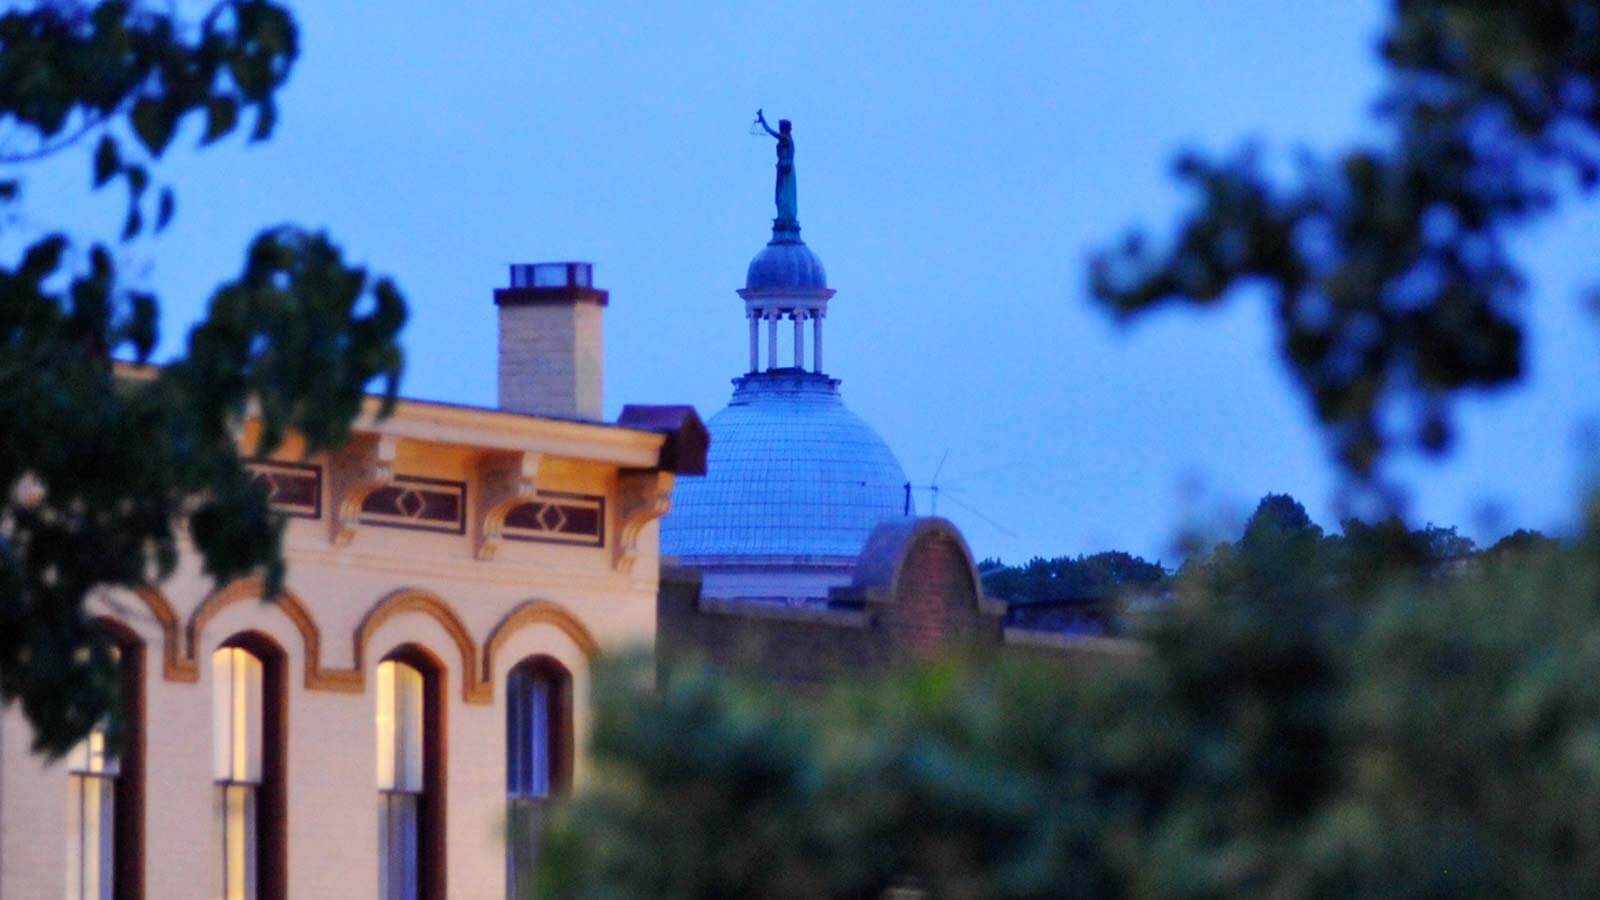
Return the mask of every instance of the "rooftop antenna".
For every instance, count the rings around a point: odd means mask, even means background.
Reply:
[[[941,494],[945,495],[948,500],[1007,536],[1015,538],[1018,534],[968,503],[964,502],[941,487],[939,479],[950,452],[947,448],[927,485],[913,485],[909,480],[905,484],[905,505],[904,514],[910,516],[912,490],[926,490],[931,494],[930,515],[937,515],[938,505]],[[997,467],[996,470],[1008,468],[1017,464],[1013,463],[1003,467]],[[992,470],[985,470],[984,474]]]
[[[1018,538],[1018,534],[969,504],[962,501],[957,496],[948,496],[949,500],[992,527],[1009,537]]]
[[[938,464],[928,485],[917,486],[908,481],[904,484],[905,494],[904,515],[910,516],[911,510],[911,491],[916,490],[928,490],[931,495],[931,508],[930,515],[937,515],[940,490],[939,483],[939,477],[950,453],[947,448]]]

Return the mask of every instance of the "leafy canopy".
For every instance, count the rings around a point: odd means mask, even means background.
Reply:
[[[644,667],[619,666],[598,675],[591,779],[553,818],[539,872],[546,897],[881,897],[903,888],[947,898],[1335,896],[1587,896],[1600,889],[1593,861],[1600,852],[1600,655],[1600,521],[1569,546],[1522,540],[1520,549],[1444,571],[1417,565],[1399,536],[1325,534],[1290,497],[1267,497],[1238,538],[1194,559],[1173,579],[1173,606],[1141,617],[1147,654],[1110,656],[1088,666],[1011,650],[990,658],[950,659],[871,679],[841,680],[815,693],[692,668],[668,670],[653,684]]]
[[[269,454],[292,432],[303,435],[308,453],[341,444],[374,378],[392,401],[403,363],[396,339],[407,313],[395,284],[346,262],[331,237],[285,225],[265,229],[251,242],[239,277],[217,287],[206,318],[192,329],[185,350],[156,369],[144,368],[158,342],[159,297],[126,284],[114,261],[172,220],[177,202],[170,186],[151,191],[158,164],[185,122],[199,120],[203,147],[239,130],[248,115],[250,140],[265,140],[277,123],[276,97],[290,75],[300,41],[289,9],[267,0],[223,0],[189,23],[167,4],[41,1],[0,14],[0,127],[8,136],[0,156],[0,202],[48,222],[53,198],[27,195],[29,163],[92,145],[89,174],[96,189],[119,183],[127,190],[127,212],[113,240],[53,232],[31,241],[14,262],[0,262],[0,700],[21,702],[42,751],[61,754],[115,709],[116,680],[109,640],[91,621],[84,603],[97,592],[158,582],[175,566],[179,528],[186,528],[209,574],[220,582],[261,570],[272,594],[282,579],[281,523],[252,482],[237,440],[247,411],[262,421],[253,453]]]
[[[1104,599],[1126,588],[1158,588],[1164,586],[1168,573],[1159,565],[1122,551],[1106,551],[1094,554],[1046,559],[1037,557],[1020,567],[1006,566],[994,560],[985,560],[980,566],[985,594],[1013,603],[1034,603],[1055,604]]]
[[[1197,204],[1162,247],[1139,231],[1096,258],[1091,273],[1092,292],[1119,315],[1132,316],[1170,303],[1214,304],[1246,285],[1261,286],[1271,298],[1283,356],[1347,472],[1371,486],[1386,452],[1398,446],[1440,452],[1451,442],[1453,402],[1466,392],[1508,384],[1523,373],[1525,276],[1505,247],[1512,230],[1548,215],[1571,197],[1592,195],[1600,175],[1600,6],[1590,0],[1501,3],[1490,0],[1398,0],[1379,46],[1389,75],[1377,109],[1388,138],[1323,159],[1302,153],[1297,178],[1270,175],[1253,147],[1217,159],[1188,151],[1178,161],[1177,174],[1197,194]]]

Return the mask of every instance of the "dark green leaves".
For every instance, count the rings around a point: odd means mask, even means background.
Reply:
[[[404,363],[395,340],[407,316],[402,298],[388,279],[369,279],[364,269],[346,265],[327,236],[283,228],[262,233],[252,244],[241,278],[222,286],[212,299],[208,318],[191,332],[188,357],[166,371],[210,420],[220,423],[242,414],[248,400],[256,399],[262,412],[261,453],[269,453],[289,430],[304,435],[312,451],[330,448],[347,438],[349,422],[359,413],[366,385],[380,377],[391,396]]]
[[[0,260],[0,499],[0,609],[0,703],[18,702],[31,722],[37,750],[63,753],[115,707],[116,680],[107,635],[88,620],[83,603],[92,590],[131,589],[167,576],[180,555],[174,525],[185,520],[206,572],[220,580],[260,572],[273,587],[282,580],[281,527],[241,461],[234,430],[251,404],[263,411],[267,450],[292,431],[303,434],[314,451],[344,439],[370,382],[379,378],[391,403],[403,364],[396,338],[406,316],[395,285],[347,264],[328,237],[281,226],[256,238],[241,277],[217,290],[208,318],[193,329],[187,355],[171,360],[155,378],[119,378],[119,361],[147,361],[158,347],[159,298],[125,285],[105,244],[81,240],[82,255],[65,253],[70,239],[57,234],[29,246],[12,268]],[[95,188],[122,179],[129,201],[119,234],[124,242],[171,223],[177,203],[170,185],[152,193],[152,171],[188,120],[200,119],[199,143],[207,146],[238,129],[241,115],[254,109],[253,139],[263,139],[276,121],[275,99],[299,51],[295,25],[284,6],[263,0],[221,0],[197,23],[176,20],[176,7],[123,2],[65,3],[41,1],[0,12],[0,123],[13,138],[0,164],[21,165],[88,138],[95,141],[90,168]],[[0,202],[17,198],[18,180],[0,180]],[[34,485],[29,503],[16,499],[19,484]]]
[[[0,122],[10,122],[40,137],[36,148],[20,150],[12,162],[50,153],[71,143],[73,129],[93,131],[125,112],[133,134],[152,157],[162,157],[186,117],[196,113],[205,119],[200,144],[210,144],[236,129],[241,108],[254,107],[257,113],[252,135],[257,141],[268,135],[277,117],[273,94],[285,84],[298,52],[298,33],[286,8],[264,0],[226,0],[215,5],[198,29],[128,3],[103,0],[85,17],[75,5],[44,3],[0,15]],[[96,185],[104,183],[118,167],[114,143],[99,146],[95,162]]]
[[[113,359],[146,360],[156,347],[159,305],[155,295],[121,288],[111,252],[103,245],[88,246],[86,270],[72,273],[62,293],[51,292],[67,258],[67,239],[55,236],[32,245],[14,270],[0,269],[0,496],[10,496],[24,474],[43,484],[43,499],[35,507],[0,506],[6,537],[0,565],[0,697],[21,700],[34,721],[40,749],[63,752],[110,707],[112,684],[80,648],[102,646],[81,608],[88,590],[110,587],[132,588],[164,578],[177,555],[173,526],[189,508],[189,531],[209,574],[222,581],[260,571],[274,587],[281,581],[280,525],[244,468],[233,430],[252,404],[263,412],[263,453],[291,432],[304,435],[312,452],[346,439],[369,383],[379,378],[392,393],[403,363],[396,339],[406,316],[394,285],[347,264],[328,237],[280,227],[257,237],[240,278],[218,289],[207,318],[191,332],[187,355],[165,365],[153,380],[118,380]]]
[[[1094,296],[1124,316],[1176,301],[1211,303],[1244,284],[1264,286],[1272,299],[1284,359],[1309,400],[1342,466],[1361,481],[1374,481],[1383,456],[1397,447],[1438,454],[1451,444],[1453,400],[1468,391],[1505,385],[1522,375],[1524,279],[1505,247],[1508,229],[1551,211],[1568,188],[1593,189],[1600,161],[1600,6],[1593,2],[1498,4],[1457,0],[1397,4],[1382,48],[1392,76],[1379,108],[1390,138],[1376,147],[1356,147],[1328,161],[1303,163],[1299,177],[1288,180],[1267,176],[1249,151],[1221,161],[1186,155],[1177,171],[1197,201],[1160,253],[1140,234],[1098,257],[1091,275]]]
[[[142,229],[143,218],[140,210],[137,205],[131,205],[128,211],[120,237],[124,241],[128,241],[135,237]]]
[[[171,105],[158,99],[144,98],[135,102],[131,112],[131,122],[135,133],[148,151],[154,156],[159,157],[165,150],[172,137],[177,125],[178,111]]]
[[[1342,535],[1326,535],[1291,497],[1266,497],[1240,536],[1196,557],[1176,579],[1172,604],[1140,615],[1151,629],[1144,653],[1033,655],[1014,645],[996,656],[958,659],[806,686],[691,668],[615,671],[615,660],[598,668],[590,777],[558,812],[540,863],[541,897],[886,897],[900,887],[938,898],[1488,897],[1593,896],[1600,890],[1596,804],[1600,799],[1600,521],[1567,547],[1527,533],[1481,565],[1440,568],[1440,558],[1466,548],[1449,530],[1347,524]]]
[[[1168,575],[1160,565],[1120,551],[1109,551],[1086,556],[1060,557],[1048,560],[1036,557],[1024,566],[1006,566],[995,563],[980,567],[985,594],[1014,603],[1070,603],[1112,599],[1121,592],[1132,589],[1151,590],[1165,587]]]
[[[225,96],[214,98],[208,102],[206,110],[206,125],[201,144],[208,144],[225,135],[232,130],[237,120],[238,108],[237,101],[230,97]]]
[[[120,170],[121,163],[116,140],[109,135],[102,135],[97,147],[94,158],[94,185],[98,187],[104,184]]]
[[[164,229],[170,222],[175,212],[175,200],[174,195],[170,188],[162,188],[158,203],[158,215],[155,228],[158,232]]]
[[[128,296],[128,308],[120,336],[130,344],[136,362],[145,363],[153,351],[158,338],[158,301],[154,295],[143,292],[131,292]]]
[[[257,105],[257,116],[251,134],[251,140],[256,141],[264,140],[269,137],[276,124],[277,117],[276,106],[268,99]]]

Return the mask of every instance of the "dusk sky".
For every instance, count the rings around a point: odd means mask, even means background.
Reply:
[[[1165,235],[1185,201],[1169,165],[1180,146],[1223,152],[1252,137],[1284,156],[1297,145],[1326,150],[1375,133],[1369,109],[1381,83],[1374,44],[1381,2],[1286,3],[1263,0],[1064,0],[1027,4],[742,2],[719,5],[576,2],[371,3],[322,1],[297,5],[304,47],[271,141],[173,153],[158,174],[178,187],[178,218],[164,235],[129,248],[165,299],[165,351],[176,349],[216,283],[238,271],[251,235],[286,220],[329,229],[351,257],[397,277],[411,304],[404,394],[485,405],[495,402],[495,289],[512,261],[593,260],[597,285],[607,289],[605,386],[608,417],[626,402],[692,402],[707,419],[724,405],[747,357],[739,286],[771,227],[773,142],[747,134],[756,107],[794,121],[802,231],[837,291],[827,320],[826,361],[849,406],[881,432],[914,482],[926,485],[946,453],[939,510],[965,530],[975,554],[1008,560],[1121,548],[1174,564],[1173,539],[1184,522],[1246,512],[1266,491],[1294,493],[1325,526],[1334,522],[1335,471],[1277,353],[1266,302],[1247,293],[1210,312],[1171,309],[1121,328],[1087,296],[1086,259],[1136,224]],[[1585,208],[1517,238],[1531,275],[1529,378],[1519,387],[1469,402],[1455,451],[1443,463],[1404,467],[1414,521],[1458,524],[1482,541],[1517,526],[1560,530],[1572,522],[1593,450],[1600,335],[1579,294],[1599,277],[1600,214]],[[114,234],[120,195],[83,200],[89,147],[28,182],[30,209]]]

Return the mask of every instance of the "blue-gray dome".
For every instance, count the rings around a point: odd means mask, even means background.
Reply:
[[[820,260],[804,242],[796,240],[777,240],[766,245],[752,260],[747,271],[746,289],[826,288],[825,270]]]
[[[906,476],[891,450],[873,429],[844,406],[835,381],[826,376],[792,369],[747,375],[739,379],[732,402],[707,422],[711,440],[705,477],[680,477],[674,486],[671,510],[660,522],[661,552],[692,562],[708,557],[855,557],[878,522],[904,514]]]

